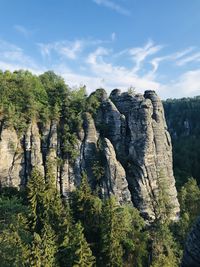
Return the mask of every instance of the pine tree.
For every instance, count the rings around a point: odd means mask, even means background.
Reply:
[[[31,249],[29,264],[30,267],[42,267],[42,240],[39,234],[38,234],[34,232],[33,237]]]
[[[122,265],[122,255],[123,257],[121,242],[120,244],[121,238],[121,230],[120,228],[121,224],[119,220],[118,219],[116,209],[117,211],[118,207],[114,198],[109,198],[111,199],[106,200],[103,207],[102,212],[101,233],[101,255],[99,261],[100,266],[115,267],[123,266]]]
[[[43,222],[44,224],[43,220],[46,215],[47,210],[46,209],[44,200],[45,192],[45,181],[43,176],[35,167],[33,170],[30,178],[27,185],[28,193],[28,200],[29,204],[30,212],[29,216],[30,226],[33,231],[40,232],[42,228]]]
[[[93,195],[90,186],[88,182],[87,175],[83,172],[80,188],[78,188],[72,193],[70,201],[73,217],[77,223],[79,220],[83,226],[84,230],[84,233],[87,240],[91,245],[92,250],[94,254],[98,253],[98,244],[100,231],[99,227],[100,223],[100,219],[102,204],[102,202],[97,196]]]
[[[57,248],[55,240],[55,235],[53,230],[50,225],[46,224],[45,224],[43,229],[42,232],[42,238],[41,236],[42,243],[41,250],[42,248],[42,253],[41,257],[42,265],[44,267],[54,267],[55,265],[55,255],[57,251]]]
[[[167,223],[159,222],[158,222],[153,226],[156,227],[152,230],[151,234],[152,242],[152,263],[151,267],[169,267],[173,266],[174,267],[178,267],[180,263],[177,257],[179,252],[178,249],[177,245]]]
[[[170,229],[171,220],[170,215],[173,208],[173,203],[171,203],[167,190],[166,178],[163,172],[164,171],[160,171],[158,177],[159,193],[158,191],[157,209],[156,218],[150,232],[152,245],[151,249],[152,267],[165,267],[172,266],[176,267],[179,264],[177,256],[180,252],[178,248],[177,244]]]
[[[16,267],[20,266],[23,267],[27,266],[27,262],[29,257],[29,249],[28,244],[24,243],[22,239],[19,233],[19,232],[14,225],[10,225],[8,229],[0,233],[0,266],[5,267],[11,267],[16,266]]]
[[[46,176],[45,197],[44,201],[47,203],[45,205],[48,212],[48,218],[47,218],[54,229],[58,228],[63,222],[64,218],[66,214],[65,213],[64,208],[61,197],[56,187],[56,178],[53,169],[54,162],[49,159],[48,158],[46,165]]]
[[[75,225],[73,233],[74,234],[72,242],[72,250],[74,253],[73,258],[74,256],[73,263],[73,267],[90,267],[94,266],[95,262],[95,259],[89,246],[84,236],[83,232],[83,228],[80,222],[79,222]]]

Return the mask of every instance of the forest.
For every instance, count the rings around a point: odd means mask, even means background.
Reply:
[[[0,187],[0,267],[21,267],[25,266],[44,267],[98,266],[117,267],[123,266],[146,267],[175,267],[180,265],[187,234],[200,212],[199,164],[198,139],[200,126],[198,118],[200,101],[198,97],[193,99],[173,100],[168,100],[164,102],[166,117],[173,142],[174,168],[180,206],[180,216],[178,221],[171,221],[168,216],[171,208],[168,204],[168,196],[164,189],[159,196],[159,212],[154,222],[150,224],[146,222],[137,209],[130,204],[119,204],[114,197],[104,199],[99,195],[98,188],[92,190],[89,184],[87,174],[83,171],[80,186],[71,192],[68,198],[61,197],[56,187],[52,159],[47,160],[45,165],[46,171],[44,176],[36,166],[32,169],[30,178],[26,186],[19,189],[11,187]],[[4,127],[13,126],[19,135],[24,133],[32,119],[42,124],[49,120],[63,121],[65,126],[59,129],[63,144],[61,148],[62,158],[73,161],[76,157],[76,146],[79,130],[82,126],[84,113],[88,112],[95,118],[100,102],[102,91],[98,89],[96,94],[87,95],[85,85],[78,88],[69,88],[61,77],[50,71],[38,76],[26,71],[18,71],[12,72],[0,72],[0,117]],[[102,169],[97,164],[94,169],[97,179]],[[182,112],[183,106],[186,111]]]

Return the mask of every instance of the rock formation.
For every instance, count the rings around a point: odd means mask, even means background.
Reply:
[[[159,203],[159,191],[165,190],[172,208],[171,211],[171,218],[176,219],[179,212],[179,207],[172,168],[172,150],[170,138],[165,121],[162,103],[154,91],[146,91],[144,95],[138,94],[132,95],[128,93],[121,93],[119,89],[114,89],[108,99],[105,92],[104,93],[94,121],[90,113],[85,113],[82,132],[79,133],[79,139],[77,143],[77,157],[73,163],[68,159],[63,159],[62,167],[59,166],[57,158],[60,157],[60,150],[61,144],[59,138],[56,122],[52,122],[48,125],[42,126],[34,122],[30,123],[24,136],[18,136],[14,129],[4,127],[2,120],[0,124],[0,182],[2,186],[24,186],[30,175],[31,170],[35,165],[45,174],[45,164],[48,158],[54,161],[54,170],[58,188],[63,195],[67,196],[76,186],[80,184],[82,171],[86,172],[92,188],[95,188],[97,182],[100,188],[102,196],[106,197],[114,194],[120,203],[132,201],[134,206],[138,208],[143,216],[150,221],[155,219],[156,213]],[[101,163],[104,170],[100,181],[97,181],[94,172],[94,168],[95,162],[99,162],[99,155],[101,155]]]
[[[185,246],[184,254],[183,257],[181,267],[199,267],[200,265],[200,216],[197,220],[188,236]]]

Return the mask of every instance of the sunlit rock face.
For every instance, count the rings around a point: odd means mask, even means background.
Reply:
[[[98,125],[101,122],[106,130],[103,135],[111,141],[116,152],[116,156],[118,160],[122,165],[125,170],[128,183],[132,198],[133,203],[140,211],[147,220],[154,220],[158,209],[160,193],[163,189],[168,197],[169,205],[171,205],[171,218],[175,220],[178,216],[179,210],[179,206],[172,167],[172,149],[170,136],[167,129],[162,103],[154,91],[146,91],[144,95],[138,94],[132,95],[128,93],[122,93],[117,89],[112,91],[109,99],[103,101],[97,119]]]
[[[85,113],[83,120],[83,126],[78,135],[79,136],[76,147],[77,157],[73,162],[67,158],[62,158],[62,154],[60,151],[62,144],[57,123],[53,121],[42,126],[33,121],[30,125],[22,136],[18,136],[14,129],[4,127],[3,122],[1,120],[0,133],[0,178],[1,186],[24,186],[29,179],[32,168],[36,167],[45,175],[45,165],[48,158],[54,163],[53,170],[55,177],[55,182],[62,195],[67,197],[70,192],[80,184],[82,171],[86,172],[91,188],[98,191],[101,197],[107,197],[114,195],[119,203],[133,203],[134,206],[139,209],[144,218],[152,222],[156,216],[159,203],[160,192],[164,191],[168,197],[169,207],[171,204],[171,219],[176,219],[179,212],[179,207],[172,167],[172,153],[171,140],[166,125],[162,103],[154,91],[146,91],[144,95],[138,94],[121,93],[119,89],[114,89],[109,98],[105,92],[103,93],[100,106],[94,119],[91,114]],[[94,169],[95,164],[101,161],[101,165],[102,175],[98,181]],[[58,160],[62,160],[62,165],[61,167]]]

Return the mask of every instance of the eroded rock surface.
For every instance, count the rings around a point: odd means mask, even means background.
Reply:
[[[65,196],[80,184],[82,171],[86,172],[92,189],[99,185],[102,196],[107,197],[114,194],[120,203],[129,202],[132,200],[134,206],[138,208],[143,216],[150,221],[154,220],[156,215],[156,211],[159,204],[159,192],[165,190],[172,207],[171,218],[176,219],[179,212],[179,207],[172,168],[172,153],[171,140],[166,125],[162,103],[154,91],[146,91],[144,95],[136,94],[121,93],[119,89],[114,89],[109,98],[104,93],[95,119],[87,112],[84,117],[83,128],[80,132],[76,148],[77,152],[77,158],[72,162],[68,159],[62,157],[60,150],[62,144],[58,132],[59,131],[56,122],[52,122],[42,127],[35,122],[32,122],[23,136],[18,136],[14,129],[8,128],[1,125],[0,129],[0,181],[2,186],[20,186],[25,185],[30,176],[31,169],[36,165],[45,175],[45,166],[47,159],[51,159],[54,163],[53,169],[58,190]],[[101,162],[104,173],[99,181],[97,181],[93,170],[95,163],[100,161],[100,154],[102,158]],[[61,168],[59,161],[63,161]]]

